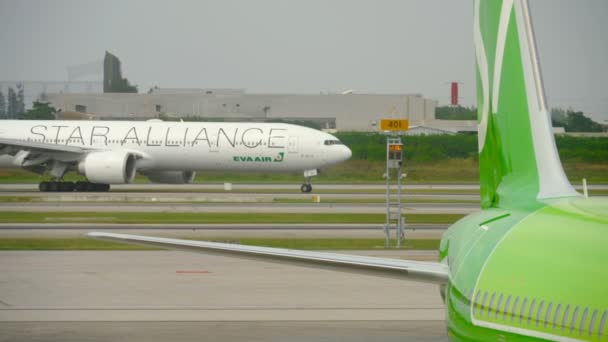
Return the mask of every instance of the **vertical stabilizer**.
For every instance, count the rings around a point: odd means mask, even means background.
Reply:
[[[477,85],[479,136],[481,204],[483,208],[507,206],[530,205],[544,199],[578,195],[566,178],[559,159],[545,100],[543,87],[527,0],[475,0],[475,25],[474,29],[477,66]]]

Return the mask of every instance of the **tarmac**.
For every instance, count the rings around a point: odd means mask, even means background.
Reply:
[[[35,237],[72,238],[81,237],[92,231],[109,231],[117,233],[183,238],[262,238],[266,237],[275,238],[384,238],[382,224],[371,225],[365,224],[228,224],[127,224],[63,223],[0,223],[0,238],[20,238]],[[448,225],[420,224],[422,225],[408,225],[404,232],[407,239],[440,239]],[[394,236],[394,230],[390,233]]]
[[[0,251],[0,341],[306,341],[446,341],[445,312],[437,286],[421,283],[234,258],[166,251]],[[180,211],[307,212],[384,212],[383,204],[275,203],[276,197],[310,201],[313,194],[298,194],[298,187],[291,184],[234,185],[232,191],[224,192],[223,184],[175,185],[132,185],[116,186],[111,193],[38,193],[32,184],[0,185],[2,196],[31,196],[39,199],[35,203],[0,203],[0,210],[85,211]],[[96,229],[140,235],[190,237],[330,237],[383,238],[382,225],[320,224],[316,225],[254,224],[222,225],[190,224],[134,225],[48,222],[41,224],[0,224],[0,237],[74,237]],[[340,193],[340,191],[373,191],[383,189],[383,185],[318,185],[314,189],[333,192],[321,194],[322,200],[330,198],[386,198],[383,193]],[[477,208],[475,203],[405,203],[406,212],[468,212]],[[437,251],[376,250],[347,252],[382,257],[437,261]],[[476,190],[476,185],[444,185],[446,192],[425,194],[423,198],[472,201],[478,199],[477,195],[448,193],[455,190]],[[446,229],[446,225],[410,225],[406,231],[406,238],[439,238]],[[415,186],[410,189],[437,189],[432,186]],[[257,189],[270,189],[268,193],[256,193]]]
[[[74,203],[39,203],[33,202],[26,205],[22,203],[0,203],[0,211],[21,212],[40,212],[59,211],[82,212],[148,212],[213,213],[337,213],[350,214],[354,213],[369,214],[379,214],[386,213],[386,204],[348,204],[300,203],[206,203],[202,204],[198,203],[146,203],[142,204],[130,203],[92,203],[88,202]],[[433,203],[429,204],[421,203],[403,204],[402,213],[437,214],[467,214],[481,210],[477,204]]]
[[[126,184],[112,185],[112,191],[170,191],[174,192],[193,191],[223,190],[226,183],[206,183],[184,184],[161,184],[144,183],[140,184]],[[435,184],[411,184],[406,181],[402,185],[404,190],[446,190],[479,191],[479,184],[459,184],[447,183],[443,184],[439,183]],[[228,183],[233,191],[262,189],[285,190],[299,191],[299,184],[286,183],[282,184],[278,183]],[[381,190],[385,189],[385,184],[381,183],[373,184],[315,184],[313,179],[313,190]],[[0,184],[0,190],[7,191],[37,191],[38,184],[30,183],[7,183],[5,184]],[[588,189],[603,190],[608,189],[608,185],[604,184],[589,184]],[[580,184],[574,185],[576,189],[583,189]]]
[[[191,341],[196,340],[251,341],[446,341],[444,311],[438,288],[428,284],[257,261],[171,251],[0,251],[0,326],[0,341]],[[348,252],[376,256],[425,260],[436,258],[436,252],[406,251]]]

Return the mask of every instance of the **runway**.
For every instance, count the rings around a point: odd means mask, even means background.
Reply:
[[[148,230],[153,231],[157,230],[176,231],[193,231],[222,230],[226,231],[239,230],[328,230],[375,230],[381,228],[381,224],[372,225],[368,224],[116,224],[94,223],[86,223],[86,230],[118,230],[122,231],[135,230]],[[64,230],[83,230],[83,224],[79,223],[0,223],[0,231],[7,230],[55,230],[59,229]],[[450,225],[438,224],[409,224],[407,228],[415,230],[440,230],[445,229]]]
[[[143,183],[139,184],[121,184],[112,186],[112,191],[166,191],[177,192],[200,191],[224,191],[224,183],[206,183],[184,184],[164,184]],[[402,184],[405,191],[412,190],[418,191],[431,190],[464,191],[479,191],[479,184],[456,184],[450,183],[418,184],[411,184],[406,181]],[[275,190],[299,191],[299,184],[293,183],[231,183],[232,191],[255,190],[262,190],[266,189]],[[376,190],[381,191],[385,189],[385,183],[367,184],[315,184],[313,181],[313,191],[351,190],[364,191]],[[38,191],[38,184],[32,183],[6,183],[0,185],[0,191]],[[608,190],[608,184],[590,184],[587,189],[594,190]],[[577,184],[573,186],[579,190],[583,187]]]
[[[76,238],[85,236],[90,231],[108,231],[119,233],[180,238],[196,238],[200,239],[209,238],[363,238],[380,239],[384,237],[382,224],[371,225],[367,224],[108,224],[86,223],[0,223],[0,238]],[[440,239],[449,225],[424,224],[406,225],[405,234],[407,239]],[[390,233],[394,236],[394,230]]]
[[[101,202],[221,202],[225,203],[234,202],[271,202],[279,200],[300,200],[312,203],[313,196],[319,196],[321,200],[369,200],[382,201],[386,199],[386,194],[379,192],[375,193],[367,192],[326,192],[319,194],[306,194],[298,192],[276,192],[266,189],[257,191],[243,192],[234,191],[198,192],[183,192],[175,191],[171,192],[145,191],[141,190],[135,191],[121,191],[115,190],[105,193],[63,193],[28,191],[0,191],[0,196],[7,197],[22,197],[32,198],[38,201],[61,202],[76,202],[80,201]],[[407,202],[409,198],[413,201],[434,200],[479,202],[479,195],[475,194],[435,193],[411,193],[403,192],[402,199]]]
[[[224,191],[225,183],[206,183],[184,184],[166,184],[144,183],[138,183],[136,184],[120,184],[112,185],[112,191],[160,191],[164,192],[168,191],[175,192],[200,191]],[[299,184],[295,183],[230,183],[232,191],[257,190],[283,190],[299,192]],[[365,191],[376,190],[381,191],[385,189],[385,183],[371,184],[315,184],[313,181],[313,191],[330,191],[334,190],[341,191],[352,191],[350,190]],[[409,184],[404,181],[403,190],[446,190],[479,191],[479,184]],[[0,185],[0,191],[38,191],[38,184],[34,183],[5,183]]]
[[[112,185],[112,191],[123,192],[203,192],[224,191],[225,183],[168,184],[137,183],[139,184],[122,184]],[[406,181],[403,184],[403,191],[414,191],[461,192],[479,192],[479,184],[453,184],[449,183],[427,184],[411,184]],[[298,183],[257,183],[253,184],[249,183],[230,183],[232,191],[237,192],[257,190],[287,191],[296,193],[300,191]],[[338,192],[345,191],[385,191],[385,183],[367,184],[315,184],[313,181],[313,191],[328,192],[334,191]],[[38,184],[32,183],[4,183],[0,185],[0,191],[23,191],[38,192]],[[608,190],[608,184],[588,184],[588,190]],[[576,183],[574,186],[577,190],[582,190],[582,186]]]
[[[437,287],[419,283],[271,263],[247,261],[239,259],[169,251],[107,252],[94,251],[82,252],[0,252],[0,272],[4,275],[0,285],[0,341],[19,340],[51,341],[56,339],[78,341],[124,340],[163,341],[175,331],[175,340],[280,341],[286,340],[357,341],[381,340],[388,341],[445,341],[444,310]],[[436,258],[436,252],[373,251],[358,253],[395,257],[422,259]]]
[[[351,213],[374,214],[386,213],[386,207],[384,203],[352,203],[348,204],[334,203],[142,203],[99,203],[81,202],[67,203],[34,202],[25,204],[21,203],[0,203],[0,211],[21,212],[41,212],[58,211],[81,212],[172,212],[195,213]],[[447,214],[468,214],[479,210],[479,204],[459,203],[404,203],[402,207],[402,213]]]

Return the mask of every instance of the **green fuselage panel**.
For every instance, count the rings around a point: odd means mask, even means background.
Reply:
[[[450,228],[442,240],[441,253],[444,262],[449,264],[451,276],[450,284],[444,290],[447,301],[449,330],[453,340],[486,340],[504,337],[507,341],[518,340],[526,341],[550,339],[604,341],[608,340],[608,275],[605,264],[608,259],[608,199],[565,198],[550,201],[543,207],[532,212],[499,210],[487,210],[465,218]]]

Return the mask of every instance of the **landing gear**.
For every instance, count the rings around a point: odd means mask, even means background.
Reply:
[[[311,178],[318,175],[319,171],[317,169],[313,169],[311,170],[305,170],[304,173],[304,184],[302,184],[300,190],[304,193],[309,193],[312,191]]]
[[[306,193],[310,193],[312,190],[312,185],[310,184],[302,184],[301,187],[301,192]]]
[[[52,181],[48,182],[41,182],[39,185],[39,192],[71,192],[75,191],[80,192],[106,192],[110,190],[110,184],[100,184],[81,181],[75,183],[73,182]]]

